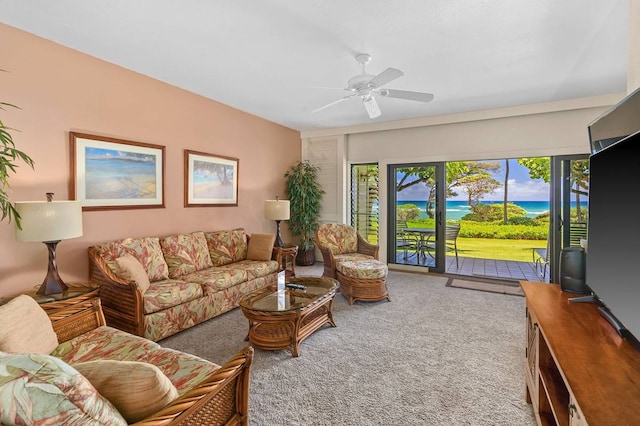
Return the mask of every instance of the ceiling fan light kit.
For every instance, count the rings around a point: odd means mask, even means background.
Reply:
[[[344,90],[351,92],[351,94],[313,110],[314,113],[333,106],[355,97],[359,97],[362,101],[365,108],[370,118],[373,119],[381,116],[381,111],[375,98],[374,95],[420,102],[430,102],[434,98],[433,94],[429,93],[391,89],[381,89],[382,86],[404,75],[401,70],[394,68],[388,68],[377,75],[371,75],[366,72],[366,66],[371,60],[371,56],[367,54],[362,53],[355,56],[358,63],[360,63],[362,68],[362,73],[353,77],[348,80],[348,86]]]

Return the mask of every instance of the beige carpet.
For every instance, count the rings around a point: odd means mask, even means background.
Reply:
[[[490,292],[502,294],[524,296],[524,293],[519,285],[511,283],[504,283],[497,281],[486,281],[450,278],[446,285],[450,287]]]
[[[292,425],[489,425],[522,426],[535,425],[532,409],[525,401],[523,369],[525,346],[524,298],[479,291],[464,291],[446,286],[448,278],[392,271],[389,275],[388,286],[393,302],[357,302],[350,306],[340,294],[333,305],[336,328],[325,326],[302,343],[299,358],[292,358],[289,352],[256,350],[251,378],[250,403],[250,424],[255,426]],[[182,350],[221,363],[246,344],[247,321],[238,309],[159,342],[164,346]],[[311,270],[299,269],[298,274],[321,273],[322,267]]]

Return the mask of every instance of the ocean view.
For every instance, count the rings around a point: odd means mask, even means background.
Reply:
[[[549,201],[509,201],[509,202],[519,206],[527,212],[526,217],[535,217],[550,210]],[[447,201],[446,210],[447,219],[458,220],[467,214],[471,212],[470,208],[466,201]],[[426,201],[398,201],[396,205],[414,204],[421,210],[421,218],[426,218],[428,217],[425,212],[426,206]],[[502,204],[502,201],[483,201],[483,204]],[[576,207],[575,201],[571,201],[571,206],[572,208]],[[583,202],[580,204],[586,206],[587,202]]]

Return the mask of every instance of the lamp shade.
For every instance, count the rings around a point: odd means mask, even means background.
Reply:
[[[83,232],[82,225],[82,208],[80,201],[30,201],[28,202],[16,202],[15,206],[21,218],[22,229],[16,229],[16,237],[18,241],[27,242],[35,241],[42,242],[58,241],[82,236]]]
[[[272,220],[289,220],[290,216],[290,204],[289,200],[265,200],[265,218]]]

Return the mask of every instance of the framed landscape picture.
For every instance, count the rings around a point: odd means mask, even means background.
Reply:
[[[71,154],[71,171],[70,194],[72,199],[81,201],[84,210],[136,209],[147,208],[164,208],[164,198],[165,147],[163,146],[79,133],[70,132]]]
[[[185,207],[220,206],[238,206],[238,173],[239,159],[215,155],[194,151],[184,150],[185,172]]]

